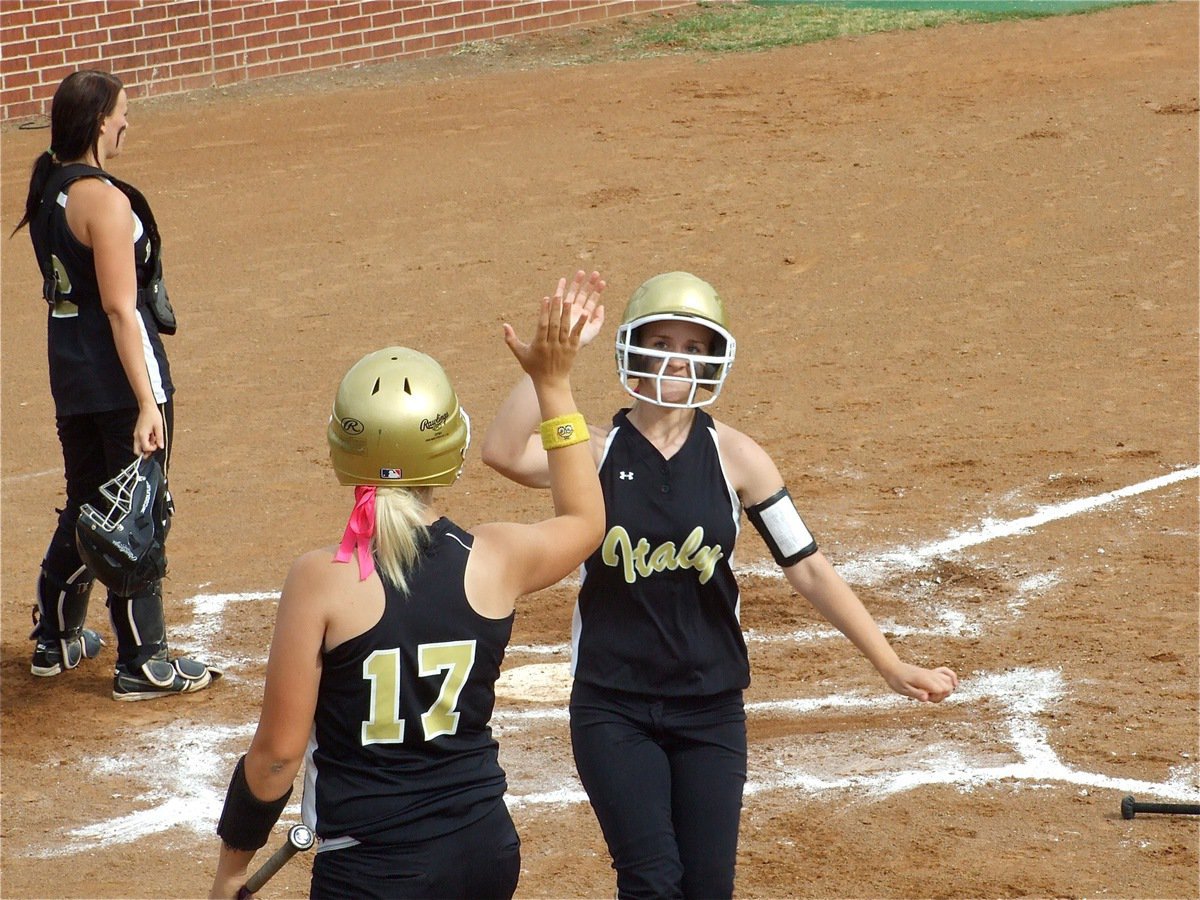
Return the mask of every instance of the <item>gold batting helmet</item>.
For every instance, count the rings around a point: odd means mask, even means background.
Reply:
[[[733,365],[737,343],[728,329],[724,305],[716,290],[707,282],[687,272],[677,271],[657,275],[644,282],[632,295],[616,333],[616,354],[619,377],[626,391],[635,397],[657,405],[680,408],[704,407],[715,401]],[[638,331],[643,325],[664,320],[691,322],[705,326],[714,334],[711,355],[687,355],[688,375],[665,375],[670,359],[679,355],[637,345]],[[682,402],[666,402],[661,395],[664,381],[690,385],[687,399]],[[633,382],[652,382],[653,394],[638,393]],[[698,394],[700,387],[710,392],[706,398]]]
[[[454,483],[461,472],[470,438],[469,419],[442,367],[428,355],[403,347],[390,347],[368,354],[351,367],[339,385],[327,431],[331,462],[341,484],[389,486],[447,486]]]

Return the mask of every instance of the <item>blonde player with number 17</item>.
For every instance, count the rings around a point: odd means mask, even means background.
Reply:
[[[525,345],[506,324],[505,341],[534,385],[556,514],[533,525],[494,521],[465,530],[439,513],[434,490],[456,482],[469,444],[469,422],[444,371],[432,358],[408,348],[391,347],[365,356],[341,380],[328,426],[331,462],[341,484],[355,486],[355,507],[340,543],[304,554],[293,565],[282,590],[268,662],[261,717],[249,750],[235,768],[217,831],[223,842],[210,897],[236,897],[254,853],[264,845],[290,794],[301,760],[305,761],[304,821],[320,839],[309,892],[312,898],[512,897],[520,874],[520,842],[505,804],[506,780],[490,725],[501,661],[511,635],[516,599],[555,583],[579,565],[603,534],[603,498],[568,378],[585,322],[560,297],[541,301],[534,340]]]

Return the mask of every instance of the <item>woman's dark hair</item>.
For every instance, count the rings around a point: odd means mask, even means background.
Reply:
[[[51,107],[51,147],[38,156],[33,165],[23,218],[13,230],[13,235],[29,222],[37,212],[50,173],[60,160],[76,160],[91,154],[98,157],[98,145],[102,121],[113,112],[123,85],[119,78],[109,73],[96,70],[80,70],[66,77],[56,90]]]

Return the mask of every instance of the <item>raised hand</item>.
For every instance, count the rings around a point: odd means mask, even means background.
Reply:
[[[580,292],[580,276],[570,292],[566,292],[566,278],[561,278],[554,297],[544,297],[540,303],[538,317],[533,337],[528,343],[519,339],[510,323],[504,323],[504,340],[522,368],[536,382],[567,377],[581,343],[581,336],[594,315],[595,303],[586,315],[575,311],[575,301]],[[596,296],[599,291],[592,291],[591,296]]]
[[[607,284],[595,270],[589,276],[582,269],[576,273],[568,291],[565,278],[560,280],[556,296],[561,294],[566,290],[565,298],[571,302],[575,324],[580,317],[586,321],[580,336],[580,346],[586,346],[599,334],[604,322],[604,308],[600,297]]]

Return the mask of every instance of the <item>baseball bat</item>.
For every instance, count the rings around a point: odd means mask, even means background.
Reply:
[[[1121,804],[1121,811],[1123,819],[1133,819],[1138,812],[1151,813],[1200,815],[1200,804],[1139,802],[1132,795],[1124,797]]]
[[[237,895],[238,900],[245,900],[260,890],[297,852],[310,849],[315,841],[312,831],[304,824],[296,824],[289,829],[287,841],[278,848],[259,869],[252,874]]]

